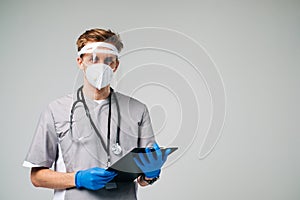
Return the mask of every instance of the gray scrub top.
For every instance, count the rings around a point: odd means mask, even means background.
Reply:
[[[72,134],[70,132],[70,113],[73,102],[77,100],[76,93],[63,97],[51,102],[41,115],[31,146],[25,160],[27,166],[32,167],[40,166],[49,168],[54,167],[55,171],[68,172],[72,172],[87,169],[93,167],[98,167],[107,168],[107,154],[105,149],[102,145],[99,138],[92,127],[86,114],[82,103],[77,104],[74,112]],[[152,146],[155,141],[149,113],[146,106],[142,103],[135,99],[117,92],[111,98],[111,121],[110,146],[115,145],[118,121],[118,116],[116,104],[116,99],[119,104],[121,120],[120,121],[120,144],[123,152],[119,155],[115,155],[110,148],[111,163],[115,162],[128,152],[135,147],[141,147]],[[127,183],[118,183],[117,189],[108,190],[104,188],[97,191],[73,188],[64,190],[55,190],[54,199],[70,199],[74,200],[79,199],[99,200],[106,199],[136,199],[136,190],[137,186],[135,182],[129,182]],[[85,96],[85,99],[91,114],[93,120],[99,131],[101,136],[107,146],[107,134],[109,102],[107,98],[99,103],[92,100]]]

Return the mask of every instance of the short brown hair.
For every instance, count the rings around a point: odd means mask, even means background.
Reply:
[[[109,29],[107,30],[96,28],[94,29],[87,30],[81,35],[80,35],[76,42],[77,46],[77,50],[79,51],[89,42],[105,42],[113,44],[118,49],[119,53],[123,47],[123,44],[121,40],[119,35],[113,32]]]

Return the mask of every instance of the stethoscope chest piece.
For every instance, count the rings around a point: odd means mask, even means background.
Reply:
[[[120,155],[122,153],[122,149],[120,145],[117,143],[114,144],[113,143],[111,149],[114,154],[116,155]]]

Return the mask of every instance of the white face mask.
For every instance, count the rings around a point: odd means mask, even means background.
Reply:
[[[110,84],[113,77],[113,72],[112,68],[108,65],[102,63],[98,63],[96,64],[92,64],[87,66],[86,73],[86,77],[89,83],[99,90],[102,88],[103,88]]]

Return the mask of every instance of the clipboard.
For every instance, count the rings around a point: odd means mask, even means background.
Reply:
[[[107,170],[115,171],[118,175],[110,182],[131,182],[135,180],[139,175],[144,174],[136,164],[133,158],[135,157],[138,158],[138,154],[141,153],[146,153],[144,148],[135,148],[130,151],[124,156],[120,159],[111,165]],[[179,148],[177,147],[169,147],[167,148],[161,147],[162,155],[164,155],[167,149],[171,149],[171,151],[169,155],[171,154]],[[155,150],[154,148],[150,148],[151,152],[154,152]]]

